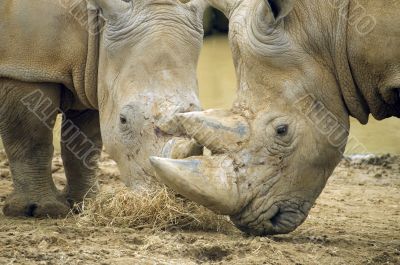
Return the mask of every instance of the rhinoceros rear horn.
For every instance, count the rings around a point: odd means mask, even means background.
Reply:
[[[245,118],[241,116],[225,110],[208,110],[201,112],[192,112],[180,114],[177,114],[177,118],[179,123],[183,128],[187,135],[191,136],[193,138],[200,144],[211,150],[214,154],[219,153],[223,153],[237,151],[243,143],[247,141],[250,135],[250,128]]]

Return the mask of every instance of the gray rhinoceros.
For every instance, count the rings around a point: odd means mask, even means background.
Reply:
[[[238,98],[231,110],[212,110],[177,115],[188,134],[213,152],[212,156],[195,157],[178,160],[151,158],[160,179],[181,194],[217,212],[229,215],[238,228],[249,233],[259,235],[287,233],[297,228],[306,218],[310,209],[324,187],[330,175],[341,159],[348,138],[349,116],[355,117],[363,124],[367,123],[370,114],[379,119],[400,115],[400,1],[348,0],[335,1],[321,0],[209,0],[212,5],[223,11],[230,19],[230,38],[238,79]]]
[[[208,4],[201,0],[193,0],[185,4],[177,0],[92,0],[39,0],[2,0],[0,7],[0,133],[10,164],[15,190],[7,199],[3,210],[6,216],[64,216],[69,210],[70,202],[79,202],[87,194],[97,187],[95,176],[98,158],[104,142],[106,149],[117,162],[128,185],[138,187],[153,183],[153,170],[147,158],[151,155],[159,155],[165,144],[164,154],[178,157],[201,151],[196,143],[172,138],[175,128],[169,125],[174,113],[199,110],[196,69],[203,38],[202,13]],[[62,156],[68,183],[64,193],[60,194],[53,183],[51,163],[53,153],[52,132],[58,112],[64,112],[61,132]],[[175,149],[174,143],[180,144]]]

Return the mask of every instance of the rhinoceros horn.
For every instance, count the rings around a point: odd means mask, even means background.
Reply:
[[[232,160],[222,155],[217,157],[195,157],[188,159],[177,160],[157,157],[151,157],[150,160],[157,174],[157,178],[162,182],[180,194],[191,200],[196,202],[218,213],[229,215],[234,214],[240,209],[238,187],[236,174],[234,170]]]
[[[224,153],[238,150],[240,146],[243,142],[247,141],[250,135],[250,129],[246,119],[239,115],[233,114],[232,112],[224,110],[206,110],[208,111],[188,112],[190,113],[177,114],[178,123],[181,125],[187,134],[192,137],[200,144],[208,148],[214,153]]]

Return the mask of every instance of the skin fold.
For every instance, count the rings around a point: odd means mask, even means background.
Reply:
[[[5,202],[4,213],[9,216],[57,217],[66,215],[71,205],[96,192],[97,188],[96,174],[97,162],[103,146],[117,162],[126,184],[138,190],[154,184],[154,173],[148,160],[149,155],[160,155],[179,158],[201,153],[203,149],[193,141],[171,136],[180,134],[173,120],[173,114],[200,109],[196,76],[196,68],[203,37],[202,15],[207,3],[200,0],[195,0],[185,3],[175,0],[140,0],[136,1],[108,0],[79,1],[27,0],[15,1],[4,0],[0,4],[0,133],[10,164],[15,189]],[[58,112],[64,113],[61,131],[61,151],[68,184],[61,194],[54,185],[51,175],[53,129]]]
[[[297,228],[306,218],[309,211],[342,157],[348,137],[350,115],[365,124],[370,114],[379,119],[400,116],[400,35],[399,20],[400,3],[396,1],[349,0],[345,1],[315,0],[300,1],[280,0],[209,0],[210,4],[224,12],[230,20],[229,38],[235,64],[238,83],[237,99],[230,110],[210,110],[177,115],[180,123],[191,137],[212,151],[212,156],[195,156],[184,159],[151,158],[159,179],[185,196],[219,213],[229,215],[238,228],[248,233],[259,235],[288,233]]]

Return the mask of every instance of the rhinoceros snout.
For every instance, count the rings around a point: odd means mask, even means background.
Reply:
[[[272,206],[266,211],[261,214],[257,217],[249,216],[245,213],[242,213],[236,216],[231,216],[231,219],[238,228],[244,232],[250,234],[260,236],[282,234],[286,234],[292,232],[306,220],[311,204],[307,202],[300,203],[296,202],[289,203],[285,202],[286,203],[277,203]]]

